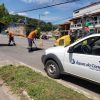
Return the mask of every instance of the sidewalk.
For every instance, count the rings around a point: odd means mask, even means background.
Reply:
[[[20,98],[16,95],[12,93],[8,87],[4,84],[2,80],[0,80],[0,100],[20,100]],[[11,62],[8,60],[7,59],[8,57],[5,58],[5,55],[4,55],[0,53],[0,67],[4,65],[10,64],[14,64],[12,63],[17,64],[17,62],[15,61]]]
[[[2,81],[1,79],[0,82],[0,99],[3,100],[19,100],[21,99],[14,94],[12,94],[12,93],[7,86],[6,87]]]

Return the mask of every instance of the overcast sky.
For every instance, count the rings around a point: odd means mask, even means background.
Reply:
[[[71,3],[69,3],[53,7],[42,9],[28,12],[18,13],[19,15],[23,15],[33,18],[39,19],[39,15],[40,15],[40,19],[45,21],[47,22],[51,22],[55,24],[61,24],[67,21],[67,18],[71,18],[73,14],[73,10],[75,10],[90,4],[91,3],[95,2],[100,1],[100,0],[79,0],[79,1]],[[25,10],[34,8],[41,7],[57,3],[62,2],[68,1],[66,0],[0,0],[0,4],[4,3],[9,12],[10,13],[15,14],[13,13],[17,11],[18,12]]]

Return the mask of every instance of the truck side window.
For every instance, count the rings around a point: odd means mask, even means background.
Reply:
[[[94,43],[94,44],[92,48],[92,53],[93,55],[97,55],[100,56],[100,39],[98,40]]]
[[[73,47],[74,54],[75,53],[83,54],[96,55],[100,55],[100,37],[96,36],[98,37],[95,37],[89,38],[79,43]]]

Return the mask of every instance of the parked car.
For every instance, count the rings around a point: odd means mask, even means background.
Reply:
[[[90,35],[81,39],[80,40],[73,43],[67,46],[59,46],[50,48],[46,50],[45,49],[45,53],[42,57],[42,61],[44,65],[45,70],[48,75],[49,76],[53,78],[59,78],[61,74],[65,74],[65,73],[74,75],[85,79],[90,80],[92,81],[100,84],[100,34],[92,34],[94,35]]]
[[[41,36],[41,39],[47,40],[48,38],[48,36],[44,34]]]

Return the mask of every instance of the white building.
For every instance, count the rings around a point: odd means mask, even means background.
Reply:
[[[73,12],[73,17],[70,21],[70,29],[73,30],[79,30],[77,29],[81,30],[83,26],[83,23],[88,21],[91,25],[90,26],[89,25],[90,29],[95,29],[96,33],[100,33],[100,2],[97,2],[93,3],[87,6],[81,8],[74,11]]]
[[[95,13],[100,12],[100,2],[95,2],[97,3],[93,3],[89,5],[82,8],[78,9],[73,12],[73,17],[77,17],[82,16],[86,14],[91,14]]]

